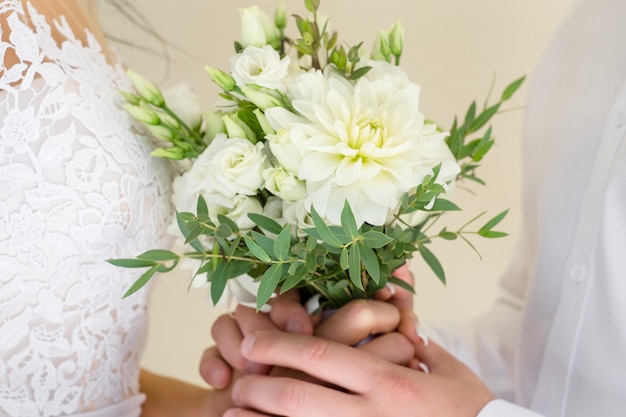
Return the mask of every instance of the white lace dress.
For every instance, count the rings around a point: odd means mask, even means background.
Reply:
[[[150,157],[151,143],[124,112],[118,89],[131,89],[120,65],[111,65],[98,39],[90,31],[77,32],[61,13],[53,19],[35,11],[35,1],[0,0],[0,178],[0,416],[138,416],[143,398],[138,385],[141,352],[145,337],[147,290],[122,300],[122,295],[137,277],[137,270],[126,270],[107,264],[105,259],[132,256],[148,249],[168,245],[165,230],[170,221],[169,189],[170,175],[165,163]],[[41,9],[52,3],[62,8],[73,0],[40,0]]]

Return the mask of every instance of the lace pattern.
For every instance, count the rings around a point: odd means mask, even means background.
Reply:
[[[137,394],[139,365],[145,330],[147,290],[122,300],[122,295],[137,277],[137,272],[114,267],[104,261],[109,258],[131,257],[160,243],[165,247],[169,243],[165,233],[172,211],[169,201],[170,174],[165,163],[149,157],[151,143],[121,108],[120,88],[131,89],[120,64],[110,65],[95,37],[87,32],[85,44],[78,39],[64,17],[50,23],[27,2],[25,11],[20,1],[4,0],[0,7],[6,18],[0,30],[0,62],[6,63],[0,70],[0,415],[19,416],[57,416],[95,409]],[[51,24],[65,39],[60,43],[53,39]]]

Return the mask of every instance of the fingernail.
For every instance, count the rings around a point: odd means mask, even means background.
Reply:
[[[427,365],[422,362],[420,362],[419,365],[420,368],[424,373],[429,374],[430,372],[430,371]]]
[[[294,333],[298,334],[302,333],[303,325],[299,320],[298,320],[293,319],[288,321],[286,327],[286,331],[289,333]]]
[[[252,334],[245,336],[245,337],[242,342],[241,347],[241,351],[244,356],[247,356],[251,351],[253,347],[256,338],[256,334]]]
[[[305,308],[308,315],[312,315],[317,312],[320,306],[320,302],[319,301],[321,297],[321,294],[316,294],[310,298],[305,304]]]
[[[223,415],[222,417],[236,417],[237,415],[235,411],[233,410],[227,410]]]
[[[417,335],[422,341],[424,345],[424,346],[428,346],[429,340],[429,339],[426,333],[420,323],[417,323],[415,327]]]
[[[386,283],[386,285],[385,285],[389,290],[391,294],[391,296],[394,296],[396,293],[396,289],[394,285],[390,283]]]

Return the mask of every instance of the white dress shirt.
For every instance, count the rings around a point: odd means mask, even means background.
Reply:
[[[433,335],[481,376],[499,399],[491,402],[480,412],[479,417],[597,417],[626,416],[626,139],[626,0],[583,0],[576,5],[563,23],[532,77],[524,130],[524,222],[523,237],[512,264],[500,285],[500,297],[490,312],[467,325],[436,326],[429,329]]]

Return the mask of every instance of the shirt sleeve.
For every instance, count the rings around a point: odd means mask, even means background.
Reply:
[[[544,416],[504,400],[497,399],[488,403],[479,413],[476,417],[544,417]]]

